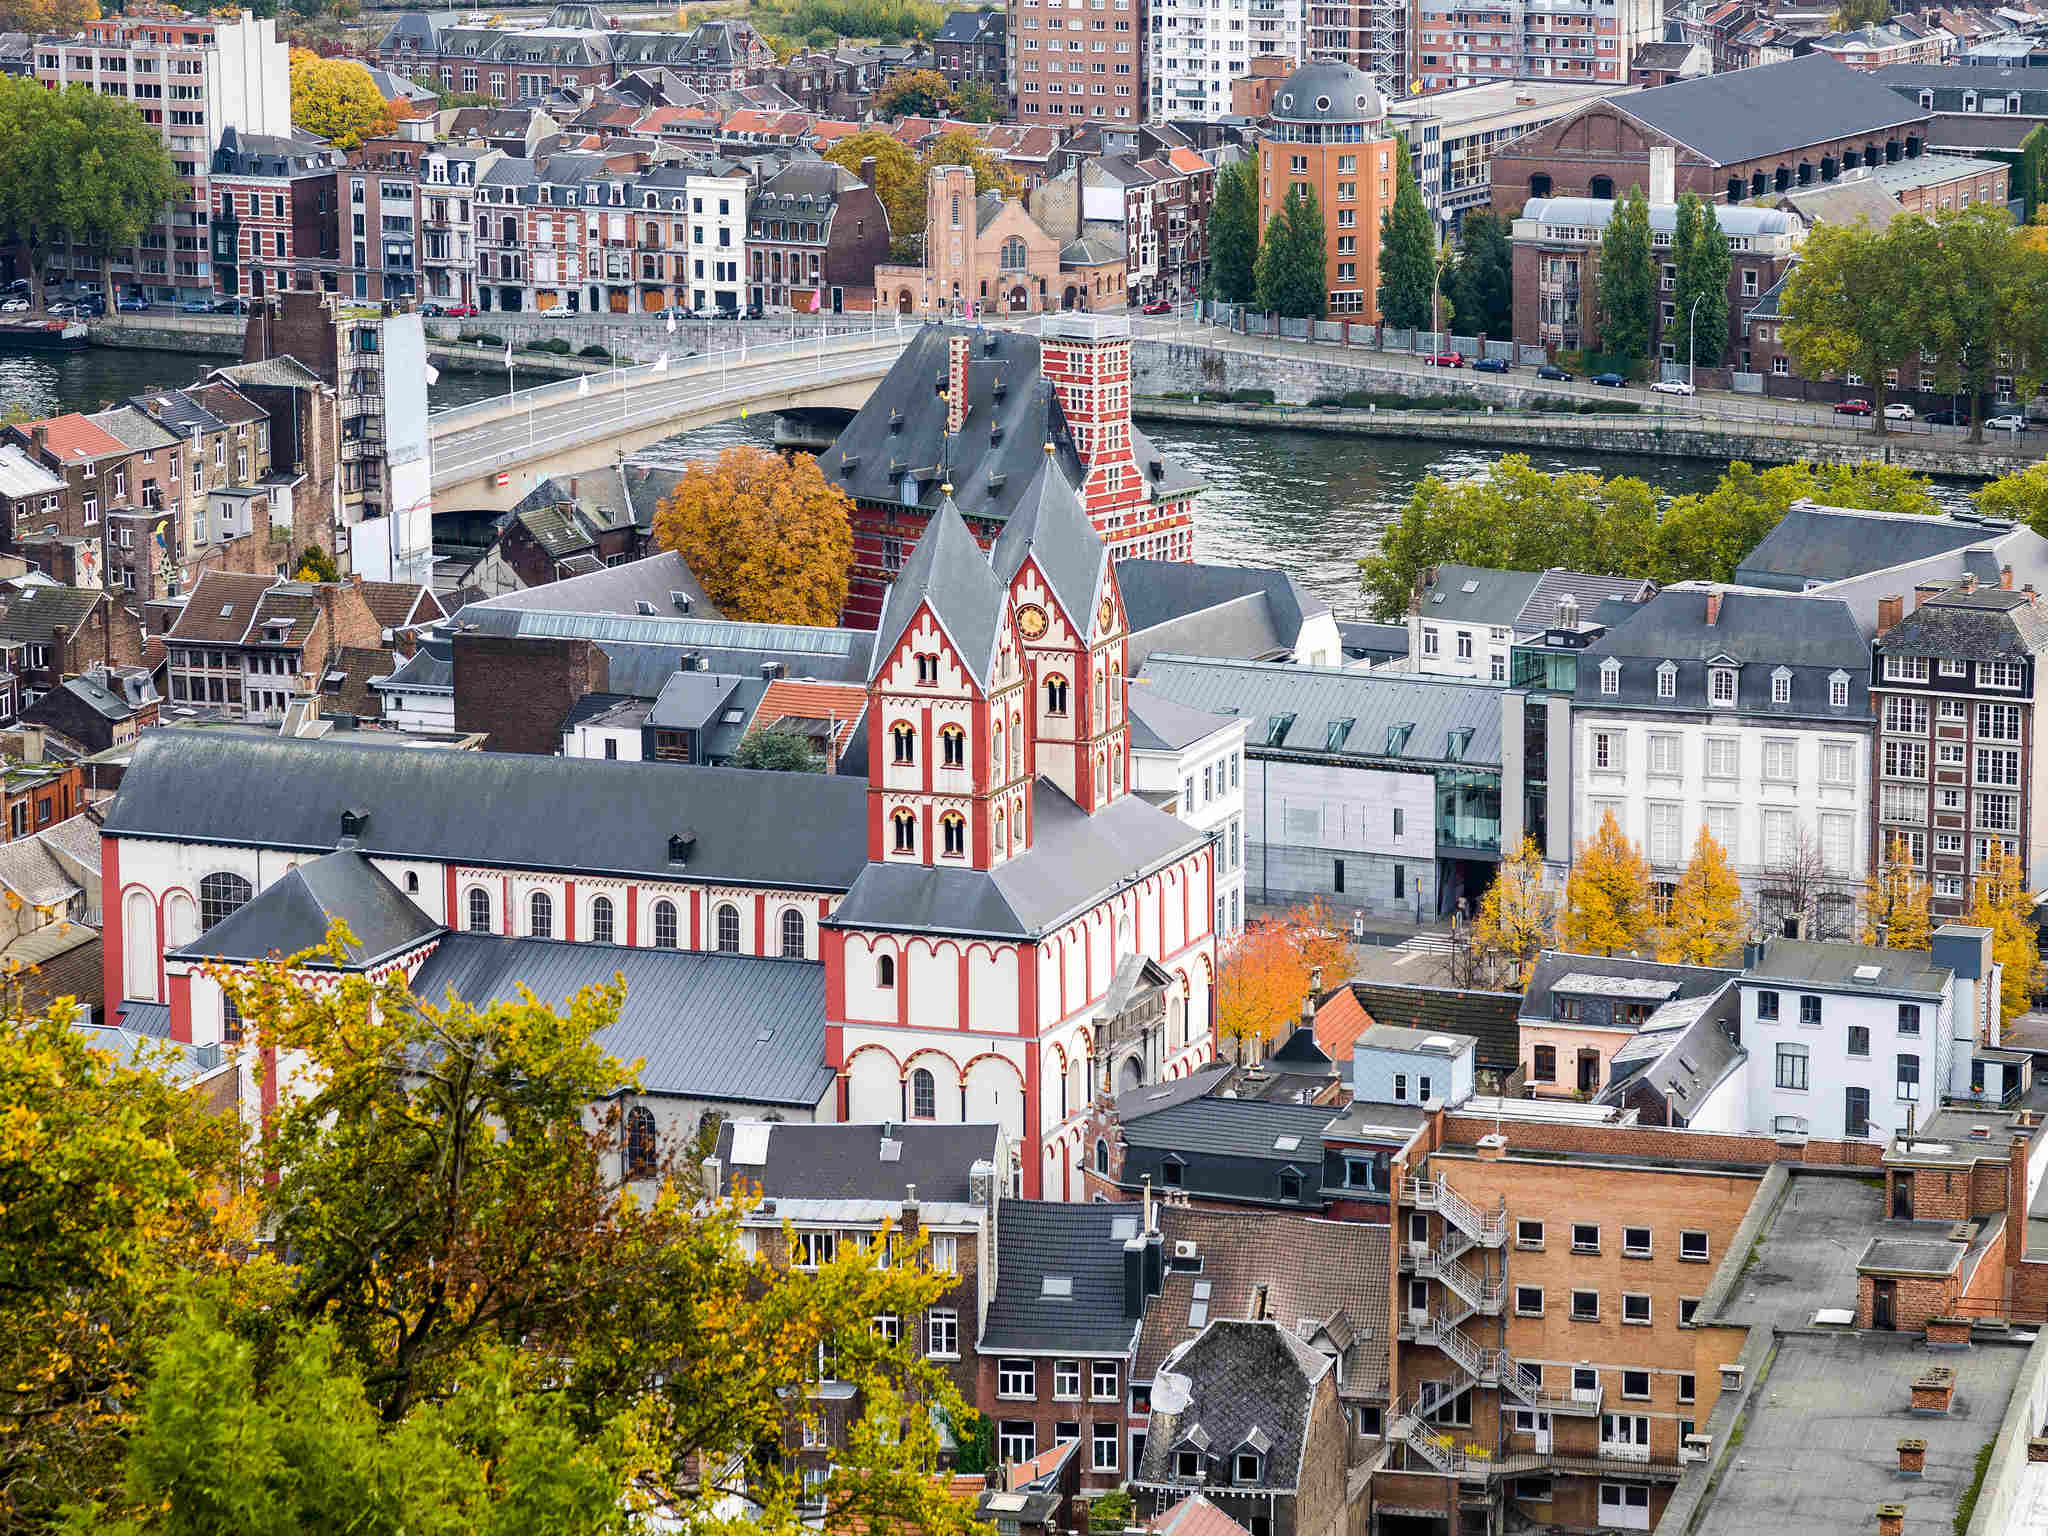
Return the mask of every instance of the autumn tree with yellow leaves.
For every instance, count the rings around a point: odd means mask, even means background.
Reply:
[[[294,127],[316,135],[345,150],[357,148],[365,139],[392,133],[402,114],[381,95],[365,65],[348,58],[324,58],[306,49],[292,49],[290,58],[291,115]]]
[[[1219,1041],[1230,1044],[1237,1064],[1258,1060],[1301,1019],[1304,1002],[1317,986],[1333,986],[1344,980],[1349,970],[1345,943],[1320,897],[1277,921],[1247,928],[1222,956],[1216,991],[1216,1030]]]
[[[1609,955],[1642,947],[1655,917],[1649,864],[1639,849],[1623,834],[1612,811],[1608,811],[1593,836],[1578,848],[1558,923],[1559,943],[1568,950]]]
[[[1993,932],[1993,957],[2002,967],[2000,1002],[2002,1023],[2008,1024],[2031,1005],[2032,996],[2044,981],[2032,892],[2028,890],[2019,860],[2002,841],[1995,838],[1973,881],[1969,922]]]
[[[729,448],[714,461],[692,464],[656,510],[654,542],[682,555],[712,600],[728,617],[741,621],[812,625],[834,625],[846,596],[853,551],[849,497],[826,481],[813,456],[801,453],[788,459],[745,445]]]
[[[1669,908],[1657,930],[1657,959],[1702,966],[1716,963],[1742,943],[1747,925],[1741,884],[1720,844],[1702,827],[1687,865],[1675,885]]]
[[[205,1114],[208,1101],[86,1049],[63,1024],[13,1025],[0,1064],[0,1319],[12,1436],[0,1444],[11,1481],[0,1530],[52,1530],[56,1504],[71,1505],[71,1536],[179,1536],[200,1531],[529,1532],[619,1536],[657,1524],[738,1533],[795,1530],[816,1500],[828,1529],[903,1529],[968,1536],[973,1516],[937,1476],[943,1427],[972,1419],[946,1371],[873,1319],[920,1315],[954,1283],[928,1266],[922,1232],[877,1226],[894,1251],[845,1243],[834,1260],[803,1270],[749,1256],[737,1236],[746,1195],[705,1204],[680,1149],[625,1145],[617,1116],[641,1092],[637,1069],[602,1048],[624,1002],[624,982],[588,988],[554,1008],[529,994],[483,1006],[415,997],[402,976],[328,969],[354,942],[338,929],[325,950],[214,977],[236,1000],[245,1028],[236,1069],[283,1082],[258,1144],[235,1166],[244,1127]],[[827,1361],[853,1409],[824,1485],[808,1489],[784,1447],[804,1443],[826,1405],[803,1390]],[[207,1194],[238,1189],[253,1208],[237,1229]]]
[[[1526,837],[1504,861],[1483,898],[1472,929],[1471,943],[1477,957],[1506,985],[1524,987],[1537,957],[1553,940],[1557,918],[1555,894],[1545,887],[1541,854],[1532,838]]]
[[[1916,871],[1903,838],[1895,835],[1867,879],[1860,936],[1861,943],[1903,950],[1928,950],[1931,946],[1931,892],[1927,880]]]

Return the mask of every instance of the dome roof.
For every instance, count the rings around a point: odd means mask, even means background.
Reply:
[[[1305,66],[1284,79],[1272,99],[1271,115],[1274,119],[1306,123],[1372,122],[1385,114],[1384,98],[1367,73],[1340,62],[1316,62]]]

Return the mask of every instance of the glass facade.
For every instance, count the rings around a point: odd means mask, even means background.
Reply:
[[[1437,818],[1436,837],[1440,846],[1498,853],[1500,848],[1501,780],[1500,772],[1475,769],[1438,769],[1436,773]]]

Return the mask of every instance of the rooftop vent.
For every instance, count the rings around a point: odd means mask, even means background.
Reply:
[[[669,599],[672,605],[678,612],[686,615],[690,613],[693,607],[693,600],[690,595],[685,592],[672,589],[669,593]]]
[[[1293,1134],[1276,1137],[1273,1144],[1274,1150],[1279,1151],[1291,1152],[1299,1149],[1301,1145],[1301,1136]]]
[[[1991,1133],[1991,1127],[1987,1124],[1972,1124],[1969,1133],[1970,1139],[1977,1141],[1989,1141]]]
[[[1072,1275],[1054,1274],[1042,1275],[1041,1292],[1042,1297],[1063,1298],[1071,1298],[1073,1291]]]
[[[657,612],[655,605],[651,601],[639,598],[636,602],[636,612],[642,616],[655,616]]]
[[[1465,594],[1471,594],[1476,593],[1479,589],[1479,582],[1475,579],[1469,579],[1462,584],[1460,591]]]
[[[1856,967],[1853,973],[1854,978],[1858,983],[1868,984],[1876,982],[1883,974],[1882,966],[1875,964],[1864,964]]]

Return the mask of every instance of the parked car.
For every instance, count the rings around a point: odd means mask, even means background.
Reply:
[[[117,307],[120,312],[129,313],[147,312],[151,307],[151,303],[148,298],[140,296],[129,296],[119,299]]]
[[[1833,407],[1834,414],[1857,416],[1870,416],[1873,412],[1873,407],[1867,399],[1853,398],[1836,403]]]
[[[210,313],[212,308],[212,300],[194,298],[182,301],[179,305],[179,310],[184,313],[195,314],[203,314]]]
[[[1461,353],[1453,351],[1430,354],[1424,358],[1425,366],[1459,368],[1465,366],[1465,359]]]
[[[1170,300],[1159,299],[1148,303],[1142,307],[1142,313],[1147,316],[1162,315],[1169,315],[1173,313],[1174,307]]]
[[[239,297],[228,297],[214,302],[211,312],[217,315],[245,315],[249,313],[249,306],[246,299]]]
[[[31,289],[30,281],[25,278],[16,278],[7,284],[6,291],[12,293],[27,294]]]
[[[1660,380],[1651,384],[1651,392],[1677,396],[1693,396],[1696,392],[1694,384],[1680,380]]]
[[[758,303],[751,303],[746,306],[745,317],[750,320],[760,320],[765,318],[763,306]]]
[[[11,296],[0,302],[0,312],[11,313],[25,312],[31,307],[28,299],[16,296]]]
[[[78,312],[76,303],[70,301],[59,301],[48,306],[48,311],[52,316],[66,318],[76,316]]]
[[[2025,431],[2029,424],[2023,413],[2017,412],[2009,412],[1987,419],[1984,425],[1989,429],[2014,432]]]
[[[90,293],[81,297],[77,302],[77,312],[80,316],[93,317],[103,317],[106,312],[106,302],[104,296],[98,293]]]
[[[1512,366],[1507,360],[1493,357],[1482,357],[1475,360],[1472,365],[1473,370],[1494,373],[1510,373]]]
[[[1958,426],[1967,424],[1968,414],[1951,409],[1943,409],[1925,413],[1920,419],[1926,424],[1945,426]]]
[[[1903,402],[1892,402],[1885,407],[1883,413],[1884,417],[1889,420],[1909,421],[1914,420],[1916,414],[1913,407]]]
[[[1627,380],[1622,374],[1615,372],[1608,372],[1593,376],[1590,382],[1597,386],[1612,388],[1626,388]]]
[[[1573,381],[1574,375],[1553,363],[1543,363],[1537,367],[1536,376],[1539,380],[1567,382]]]

